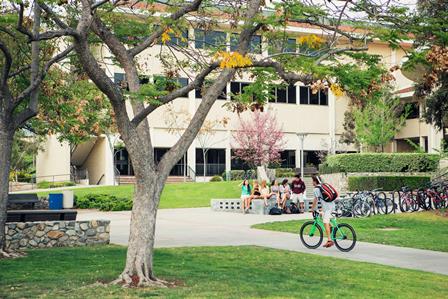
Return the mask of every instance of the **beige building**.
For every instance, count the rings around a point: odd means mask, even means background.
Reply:
[[[320,152],[328,152],[332,153],[357,151],[355,147],[342,145],[339,140],[343,130],[344,114],[348,106],[348,97],[336,97],[330,90],[312,94],[309,87],[297,84],[284,89],[277,89],[275,93],[275,101],[268,104],[265,109],[276,115],[285,135],[285,149],[282,153],[282,167],[295,168],[300,166],[300,143],[297,133],[307,133],[304,142],[304,165],[318,166]],[[89,142],[73,148],[66,144],[59,145],[54,137],[49,137],[46,149],[37,156],[37,177],[70,173],[74,168],[87,171],[89,184],[114,184],[115,175],[128,176],[133,175],[131,162],[125,149],[114,149],[116,136],[93,137]],[[206,145],[210,149],[207,154],[206,175],[211,176],[233,169],[241,169],[245,166],[237,160],[232,158],[232,133],[238,126],[240,117],[248,117],[251,112],[245,112],[240,116],[227,110],[223,105],[230,100],[230,94],[239,93],[251,81],[244,77],[231,82],[208,114],[208,120],[213,121],[225,117],[230,120],[226,126],[219,125],[215,127]],[[200,91],[191,91],[186,97],[175,99],[173,107],[162,106],[148,117],[156,160],[160,158],[179,138],[178,134],[170,132],[167,116],[174,111],[180,115],[193,115],[201,101]],[[414,103],[412,112],[406,124],[386,150],[393,152],[413,151],[407,140],[409,139],[423,148],[428,153],[440,148],[442,134],[431,126],[420,120],[424,107],[424,103]],[[197,138],[187,151],[185,157],[172,170],[172,176],[194,175],[202,175],[204,168],[202,153],[203,142]],[[161,45],[155,45],[142,53],[139,58],[146,80],[152,80],[163,73],[162,65],[157,55],[167,49]],[[190,28],[185,37],[195,37],[188,41],[191,47],[200,48],[205,47],[207,43],[219,39],[230,41],[227,46],[228,51],[232,50],[232,35],[219,30],[205,33],[201,30]],[[371,42],[367,52],[382,55],[385,66],[390,67],[401,63],[405,52],[401,50],[395,50],[380,42]],[[288,41],[289,51],[300,51],[297,40],[301,36],[308,34],[327,34],[319,29],[291,25],[288,29],[290,37]],[[104,46],[97,53],[105,59],[104,68],[110,77],[118,84],[124,79],[124,72],[108,58],[112,56]],[[412,102],[412,82],[402,75],[400,71],[395,71],[396,89],[403,101]],[[261,56],[269,55],[265,40],[260,37],[254,37],[251,51]],[[179,79],[179,84],[188,84],[187,74]],[[170,42],[186,42],[173,38]]]

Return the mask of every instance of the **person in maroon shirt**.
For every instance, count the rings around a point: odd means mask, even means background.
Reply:
[[[295,204],[299,203],[300,205],[300,212],[303,213],[304,211],[304,193],[306,189],[305,183],[304,182],[301,178],[301,174],[297,174],[292,182],[292,190],[291,201],[295,203]]]

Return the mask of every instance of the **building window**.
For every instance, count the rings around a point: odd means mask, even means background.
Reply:
[[[285,103],[294,104],[297,102],[296,97],[296,88],[294,85],[290,85],[287,87],[274,87],[272,91],[271,90],[271,95],[274,97],[270,99],[270,102],[275,103]]]
[[[199,148],[196,148],[196,176],[200,176],[204,175],[204,167],[206,176],[220,175],[225,171],[225,149],[209,149],[206,153],[206,163],[204,163],[203,149]]]
[[[166,45],[172,46],[187,47],[188,45],[188,30],[177,30],[179,31],[169,33],[170,40],[166,41]],[[159,45],[160,44],[164,44],[163,43],[160,37],[158,40]],[[157,25],[156,30],[161,27]]]
[[[217,31],[206,31],[198,29],[195,29],[195,48],[200,49],[218,47],[224,50],[226,47],[226,34],[225,32]]]
[[[262,52],[261,36],[257,35],[253,35],[251,39],[249,50],[250,53],[259,54],[263,53]],[[232,33],[230,39],[230,50],[232,51],[236,51],[238,47],[239,37],[240,35],[236,33]]]
[[[185,154],[173,167],[170,172],[171,177],[172,176],[183,176],[185,171],[185,162],[187,158],[187,153],[185,153]],[[154,148],[154,159],[156,163],[159,163],[164,155],[164,154],[170,150],[170,148]]]
[[[296,39],[292,38],[289,38],[285,41],[287,42],[278,40],[274,41],[269,41],[268,50],[268,54],[270,55],[279,53],[292,52],[296,52],[297,48]]]
[[[224,88],[221,93],[218,97],[217,99],[222,100],[227,100],[227,87],[224,87]],[[202,90],[201,88],[197,88],[196,90],[195,88],[195,98],[202,98]]]
[[[314,94],[312,92],[310,87],[308,86],[300,86],[300,91],[299,96],[300,100],[300,104],[311,105],[319,105],[328,106],[328,89],[322,90]]]
[[[406,119],[416,119],[420,117],[420,113],[419,106],[418,102],[411,102],[413,103],[409,103],[405,104],[405,112],[407,109],[408,113]]]
[[[249,165],[246,164],[246,162],[235,156],[235,149],[231,149],[231,170],[248,170],[250,169]]]
[[[244,82],[231,82],[230,84],[231,94],[232,92],[231,100],[235,100],[233,96],[233,95],[237,95],[242,94],[244,93],[244,89],[245,87],[250,85],[250,83]]]
[[[161,90],[169,91],[170,92],[183,87],[188,86],[189,82],[188,78],[182,78],[184,77],[176,78],[168,78],[164,76],[158,75],[154,75],[154,82],[160,89]],[[188,97],[188,92],[182,95],[180,96],[182,97]]]
[[[295,150],[285,150],[281,152],[280,151],[281,167],[282,168],[294,168],[296,167],[295,160]]]

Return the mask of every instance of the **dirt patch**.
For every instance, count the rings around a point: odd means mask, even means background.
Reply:
[[[444,217],[448,217],[448,209],[440,209],[442,210],[437,210],[433,212],[438,216]]]
[[[400,230],[400,228],[392,227],[384,227],[386,228],[381,228],[377,230],[386,231],[396,231]]]

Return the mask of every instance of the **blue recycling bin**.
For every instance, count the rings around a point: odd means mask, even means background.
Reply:
[[[49,194],[49,209],[52,210],[58,210],[63,209],[63,195],[62,193],[59,193],[55,194]]]

